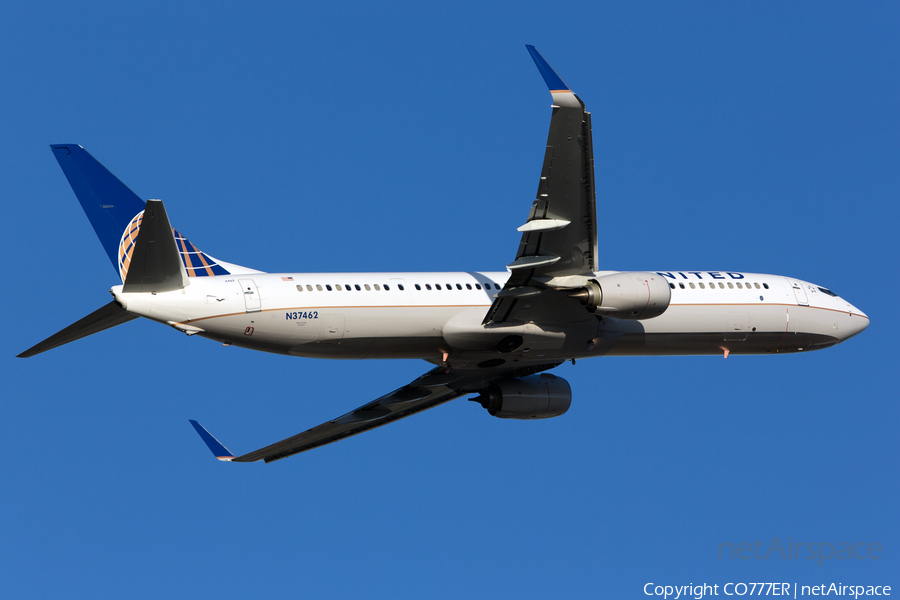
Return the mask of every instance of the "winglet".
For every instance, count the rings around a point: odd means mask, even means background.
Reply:
[[[555,106],[570,108],[583,108],[583,105],[571,89],[536,49],[533,45],[525,45],[551,93]]]
[[[200,424],[194,420],[188,420],[217,459],[223,461],[231,461],[236,457],[226,448]]]

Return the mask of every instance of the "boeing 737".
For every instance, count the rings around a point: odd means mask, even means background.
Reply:
[[[238,462],[273,461],[352,436],[463,396],[473,396],[493,417],[538,420],[566,413],[573,397],[568,382],[547,372],[565,361],[604,356],[639,355],[781,354],[828,348],[865,330],[870,320],[861,311],[825,287],[790,277],[731,271],[673,271],[621,272],[599,269],[591,121],[583,103],[533,46],[526,46],[553,98],[549,134],[536,192],[513,260],[499,272],[361,273],[267,273],[218,260],[201,251],[171,226],[162,200],[142,200],[77,144],[52,145],[51,149],[123,283],[109,289],[114,301],[19,355],[29,357],[142,316],[192,336],[197,335],[228,345],[300,357],[355,359],[398,358],[423,359],[434,366],[417,379],[346,414],[263,448],[236,457],[196,421],[189,421],[218,460]]]

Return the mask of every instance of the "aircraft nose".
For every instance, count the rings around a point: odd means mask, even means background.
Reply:
[[[848,339],[858,334],[867,328],[870,322],[868,316],[854,306],[850,305],[848,318],[846,327],[844,329],[848,335],[843,339]]]

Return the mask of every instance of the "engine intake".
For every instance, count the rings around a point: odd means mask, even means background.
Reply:
[[[571,402],[571,388],[566,380],[551,374],[545,373],[516,379],[502,380],[491,385],[477,397],[470,400],[478,402],[493,416],[500,418],[523,419],[537,419],[550,418],[562,415],[569,409]]]
[[[643,272],[624,272],[603,276],[589,282],[587,286],[569,295],[579,301],[592,313],[621,319],[637,320],[658,317],[668,308],[671,297],[671,290],[664,278],[655,273]]]

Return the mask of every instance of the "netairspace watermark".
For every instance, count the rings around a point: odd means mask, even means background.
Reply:
[[[879,586],[845,585],[841,583],[820,584],[812,586],[793,583],[728,583],[724,585],[703,583],[695,585],[691,583],[679,586],[659,585],[651,582],[643,586],[644,595],[661,597],[665,600],[675,600],[692,598],[698,600],[708,596],[784,596],[796,598],[806,596],[840,596],[857,598],[867,596],[891,596],[891,586]]]
[[[746,542],[735,543],[729,542],[723,542],[718,544],[718,560],[725,558],[747,560],[767,560],[772,556],[785,560],[796,560],[800,559],[817,560],[817,565],[821,566],[823,562],[831,559],[844,560],[881,560],[882,545],[876,542],[872,543],[860,542],[855,543],[841,542],[836,544],[828,542],[794,542],[792,538],[788,538],[787,544],[782,544],[781,539],[775,536],[762,555],[760,550],[763,544],[758,538],[754,543]]]

